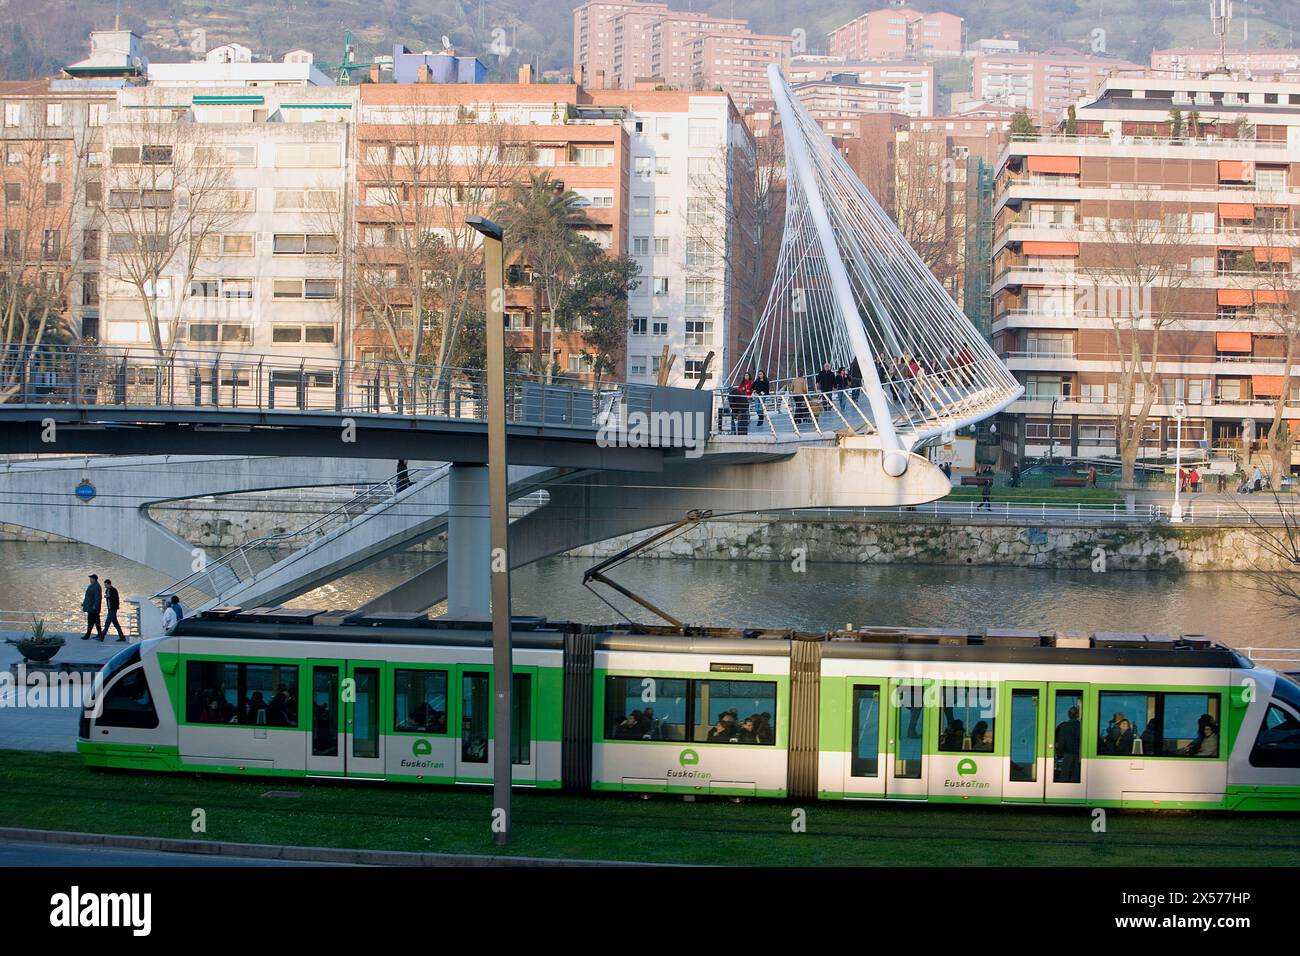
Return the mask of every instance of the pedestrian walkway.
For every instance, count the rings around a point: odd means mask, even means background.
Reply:
[[[33,707],[20,705],[10,678],[0,689],[0,749],[33,750],[55,752],[75,752],[77,724],[81,714],[81,707]],[[79,635],[62,634],[68,641],[51,662],[57,665],[83,665],[96,669],[127,645],[108,640],[104,643],[95,640],[81,641]],[[0,670],[15,674],[15,670],[24,660],[15,645],[0,642]],[[24,632],[0,631],[0,641],[22,638]],[[38,673],[50,673],[43,669]]]

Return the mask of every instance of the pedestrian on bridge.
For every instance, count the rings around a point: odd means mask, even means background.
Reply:
[[[99,583],[97,575],[92,573],[89,577],[90,582],[85,591],[81,608],[87,617],[87,629],[81,640],[89,640],[93,631],[99,640],[103,640],[104,630],[101,620],[102,589]]]
[[[113,585],[110,578],[104,581],[104,592],[107,614],[99,638],[102,643],[110,627],[116,628],[119,635],[118,642],[126,642],[126,637],[118,619],[118,611],[120,607],[120,593]]]
[[[759,370],[753,382],[752,390],[757,416],[757,425],[761,428],[765,422],[765,411],[764,402],[770,394],[770,383],[764,370]]]

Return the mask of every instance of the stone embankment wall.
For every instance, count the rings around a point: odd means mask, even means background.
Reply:
[[[884,516],[833,518],[749,517],[708,521],[649,553],[646,557],[770,561],[803,560],[850,563],[904,563],[977,566],[996,565],[1064,569],[1096,569],[1100,560],[1107,571],[1134,570],[1202,571],[1291,569],[1266,548],[1258,533],[1250,528],[1135,524],[1088,526],[1075,522],[1046,522],[1029,526],[994,523],[976,523],[940,518],[911,522],[893,513]],[[282,492],[224,501],[200,499],[154,507],[153,514],[159,522],[197,546],[224,551],[261,536],[297,529],[337,506],[337,502],[310,501]],[[576,549],[569,553],[581,557],[607,557],[647,535],[639,534]],[[0,540],[59,541],[59,537],[0,524]],[[445,535],[419,544],[418,551],[445,553]]]
[[[996,565],[1064,569],[1083,569],[1134,570],[1204,571],[1221,570],[1274,570],[1284,566],[1250,528],[1132,524],[1089,527],[1076,523],[1047,523],[1030,526],[967,523],[938,519],[915,522],[856,518],[849,520],[715,520],[696,527],[647,556],[729,560],[797,560],[857,563],[907,563],[949,565]],[[577,549],[572,554],[587,557],[606,557],[644,536],[631,536]]]

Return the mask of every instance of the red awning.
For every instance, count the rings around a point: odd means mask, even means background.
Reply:
[[[1218,212],[1221,219],[1253,220],[1255,216],[1255,204],[1243,203],[1218,203]]]
[[[1219,181],[1254,182],[1254,162],[1235,160],[1220,160],[1218,163]]]
[[[1023,246],[1024,255],[1049,256],[1078,256],[1080,252],[1080,245],[1076,242],[1054,241],[1024,241]]]
[[[1285,305],[1289,303],[1289,292],[1285,290],[1256,290],[1253,292],[1255,304],[1276,304]]]
[[[1252,303],[1252,294],[1250,290],[1228,289],[1220,289],[1217,293],[1217,301],[1219,305],[1232,306],[1250,306]]]
[[[1076,156],[1055,156],[1029,155],[1027,159],[1027,169],[1031,172],[1059,174],[1072,174],[1077,175],[1081,172],[1080,163],[1080,158]]]
[[[1216,347],[1218,352],[1233,352],[1248,353],[1252,352],[1252,332],[1229,332],[1221,331],[1216,333]]]
[[[1291,253],[1289,249],[1276,247],[1255,247],[1254,251],[1254,255],[1257,262],[1264,262],[1283,263],[1291,261]]]
[[[1253,390],[1256,397],[1263,396],[1275,396],[1282,393],[1284,376],[1262,375],[1254,375],[1252,378]]]

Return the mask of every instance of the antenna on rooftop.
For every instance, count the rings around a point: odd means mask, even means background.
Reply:
[[[1227,70],[1226,51],[1227,35],[1232,17],[1232,0],[1210,0],[1212,28],[1215,36],[1219,38],[1221,55],[1221,66]]]
[[[115,31],[120,30],[121,12],[121,0],[116,0],[114,28]]]

